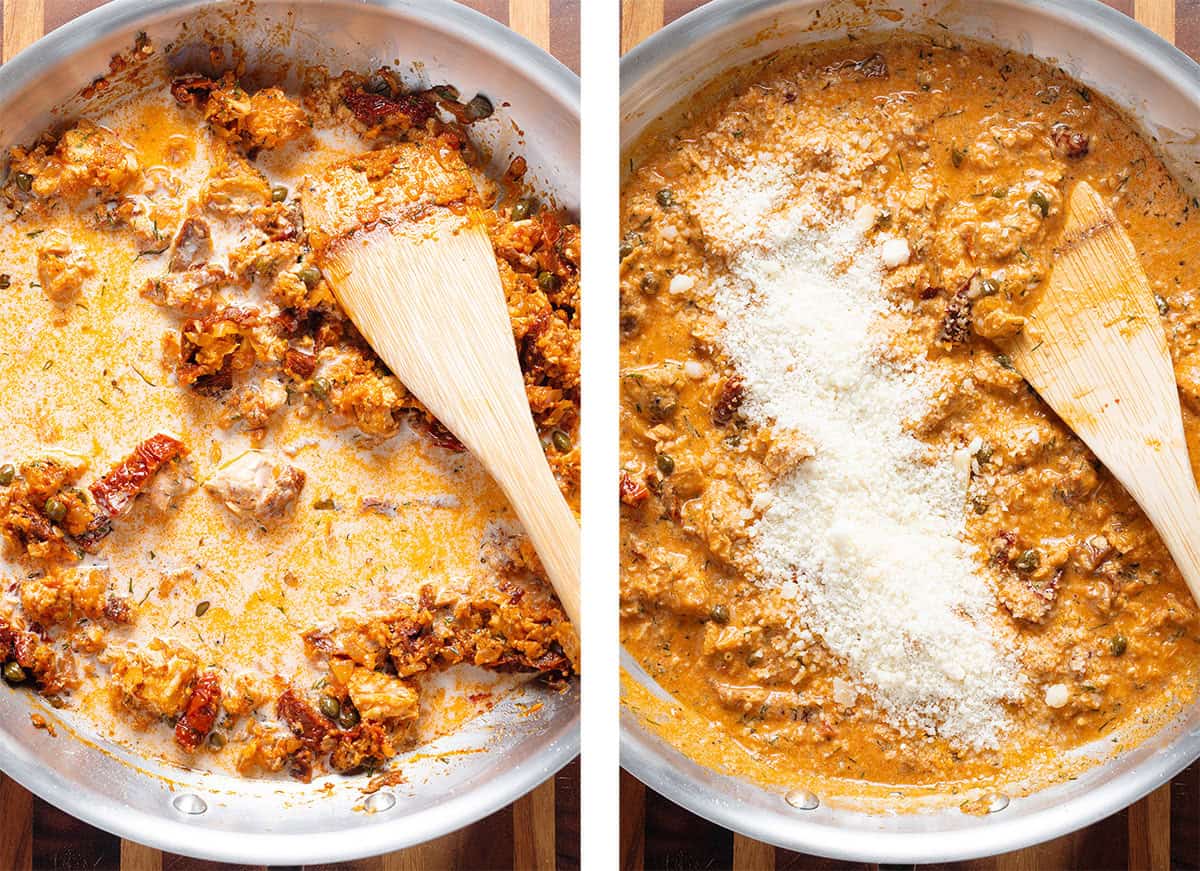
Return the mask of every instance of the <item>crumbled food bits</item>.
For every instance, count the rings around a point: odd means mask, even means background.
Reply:
[[[691,290],[695,286],[696,282],[694,278],[686,274],[678,274],[673,276],[668,287],[669,292],[673,294],[685,293]]]
[[[911,255],[907,240],[894,237],[886,239],[882,244],[880,253],[882,265],[889,270],[908,264]]]
[[[1066,685],[1060,683],[1046,687],[1044,693],[1044,700],[1047,706],[1057,709],[1065,706],[1069,700],[1070,696],[1069,691]]]
[[[35,712],[30,715],[31,724],[37,729],[45,731],[52,737],[56,737],[57,733],[53,725],[48,721],[44,715]]]
[[[840,678],[834,678],[833,682],[833,699],[838,704],[847,707],[853,706],[857,700],[858,696],[858,691],[851,683]]]
[[[233,514],[266,522],[280,517],[293,502],[305,483],[305,474],[297,468],[275,460],[262,451],[247,451],[219,469],[205,484],[205,488]]]

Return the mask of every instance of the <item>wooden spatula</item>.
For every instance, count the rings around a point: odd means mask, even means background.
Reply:
[[[1051,275],[1024,328],[1004,349],[1020,373],[1108,468],[1144,510],[1165,543],[1196,600],[1200,603],[1200,502],[1185,440],[1173,367],[1152,292],[1132,244],[1113,212],[1090,185],[1079,181],[1070,196],[1063,235],[1056,252]]]
[[[393,373],[480,461],[504,491],[530,537],[569,619],[579,629],[579,528],[549,469],[529,408],[505,298],[493,250],[481,218],[478,192],[458,151],[404,143],[338,162],[303,184],[302,208],[317,260],[344,310]]]

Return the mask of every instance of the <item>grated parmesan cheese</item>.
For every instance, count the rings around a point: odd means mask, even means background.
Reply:
[[[880,323],[890,309],[882,291],[881,268],[900,264],[899,246],[868,246],[860,221],[826,215],[794,194],[786,197],[782,177],[768,168],[756,176],[744,166],[722,179],[696,205],[708,241],[727,258],[730,273],[713,282],[714,307],[724,322],[721,341],[742,375],[747,391],[743,411],[759,424],[802,434],[814,443],[816,453],[753,499],[761,514],[750,530],[759,583],[777,588],[796,604],[790,625],[798,650],[815,634],[847,666],[854,685],[838,685],[835,694],[841,705],[861,693],[871,696],[888,721],[901,728],[932,733],[979,748],[996,747],[1007,723],[1004,702],[1021,698],[1025,686],[1009,637],[996,618],[995,596],[963,534],[967,478],[950,454],[930,461],[928,447],[906,431],[903,423],[927,407],[929,375],[920,363],[905,371],[880,361]],[[735,190],[738,180],[755,179],[745,195]]]
[[[885,240],[881,247],[881,257],[883,264],[886,268],[891,269],[908,264],[910,257],[910,250],[906,239],[893,237]]]
[[[1047,706],[1054,708],[1060,708],[1066,705],[1069,700],[1069,689],[1063,684],[1055,684],[1045,688],[1044,693],[1044,700]]]

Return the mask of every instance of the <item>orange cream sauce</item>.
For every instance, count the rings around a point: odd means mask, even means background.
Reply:
[[[939,33],[773,55],[712,84],[640,144],[622,194],[622,642],[678,705],[665,705],[629,684],[625,698],[659,734],[705,763],[758,781],[789,786],[818,783],[838,794],[873,794],[887,806],[893,792],[947,794],[1012,782],[1040,783],[1069,775],[1063,753],[1099,740],[1118,750],[1195,700],[1200,657],[1198,610],[1154,530],[1124,490],[1026,385],[993,341],[1013,334],[1049,272],[1071,184],[1086,179],[1108,199],[1133,241],[1154,289],[1175,364],[1191,455],[1200,459],[1200,313],[1192,254],[1200,225],[1200,204],[1180,187],[1133,124],[1104,98],[1051,67],[1025,56]],[[676,273],[724,275],[729,266],[709,244],[694,205],[717,169],[767,149],[794,172],[797,193],[833,213],[869,209],[868,242],[893,235],[908,242],[909,262],[883,275],[883,292],[898,311],[886,326],[889,358],[927,362],[950,386],[908,426],[935,451],[963,450],[979,435],[964,512],[980,575],[995,590],[997,624],[1015,633],[1027,693],[1004,710],[1010,726],[999,749],[976,751],[890,725],[867,695],[849,705],[835,701],[835,681],[850,676],[842,663],[818,647],[801,663],[776,644],[795,605],[758,583],[748,549],[755,494],[774,479],[768,453],[775,435],[725,412],[736,378],[705,288],[667,291]],[[968,287],[970,300],[956,335],[947,326],[957,293]],[[680,368],[678,376],[645,377],[663,366]],[[839,153],[856,169],[839,173]]]

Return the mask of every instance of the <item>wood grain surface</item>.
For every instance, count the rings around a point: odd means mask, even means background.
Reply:
[[[515,868],[542,871],[579,868],[579,765],[577,760],[522,799],[479,822],[420,847],[352,863],[306,866],[314,871],[411,871]],[[81,822],[34,797],[0,773],[0,871],[182,871],[238,868],[165,853],[130,841],[124,841]],[[581,0],[459,0],[510,27],[542,47],[575,72],[579,70],[579,20]],[[0,21],[3,37],[0,47],[0,61],[5,61],[47,32],[102,4],[99,0],[0,0]]]
[[[1048,871],[1052,869],[1128,869],[1132,871],[1196,871],[1200,868],[1200,760],[1175,779],[1123,811],[1082,830],[1034,847],[982,860],[935,866],[956,871]],[[648,789],[626,773],[621,780],[621,844],[622,870],[732,868],[738,871],[777,871],[783,869],[876,869],[880,867],[838,862],[777,849],[727,831],[681,809]],[[1131,16],[1200,61],[1200,0],[1105,0],[1111,7]],[[622,0],[622,54],[659,29],[704,4],[707,0]]]

